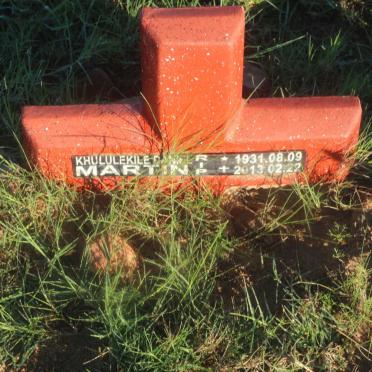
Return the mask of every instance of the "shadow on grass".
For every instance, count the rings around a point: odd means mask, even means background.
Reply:
[[[239,303],[243,299],[246,286],[252,287],[257,294],[259,302],[266,305],[268,311],[274,314],[280,306],[284,293],[283,289],[297,283],[312,283],[333,287],[349,262],[364,252],[368,253],[372,240],[371,226],[372,226],[371,194],[366,190],[357,194],[361,197],[360,204],[346,210],[341,210],[332,205],[320,207],[311,211],[307,210],[303,200],[289,188],[274,190],[263,189],[254,191],[240,190],[233,199],[228,201],[225,207],[230,219],[230,234],[239,237],[240,243],[228,260],[220,263],[220,272],[225,273],[217,283],[216,295],[222,296],[228,306]],[[328,193],[327,186],[322,186]]]
[[[112,370],[109,363],[107,352],[101,342],[90,335],[89,332],[69,333],[63,333],[59,328],[58,335],[38,347],[28,362],[25,371],[33,372],[68,371],[92,371],[96,372],[108,370]]]

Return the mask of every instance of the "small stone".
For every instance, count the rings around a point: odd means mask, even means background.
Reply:
[[[93,270],[99,272],[103,272],[107,269],[112,274],[121,271],[123,279],[128,280],[132,279],[136,271],[139,267],[139,258],[138,254],[132,246],[127,241],[127,240],[117,235],[104,234],[93,241],[88,247],[91,257],[91,262]]]

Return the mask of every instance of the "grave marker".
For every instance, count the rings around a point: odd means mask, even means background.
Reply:
[[[265,98],[242,100],[243,53],[244,47],[244,15],[242,7],[204,7],[206,8],[144,9],[141,18],[141,38],[143,97],[129,99],[122,103],[57,106],[28,106],[23,109],[22,120],[26,149],[32,163],[48,177],[84,187],[111,188],[123,179],[137,177],[148,186],[154,186],[158,183],[187,182],[194,178],[218,192],[233,186],[264,187],[289,184],[300,181],[312,182],[342,180],[347,174],[350,166],[349,155],[357,143],[361,118],[360,100],[355,97]]]

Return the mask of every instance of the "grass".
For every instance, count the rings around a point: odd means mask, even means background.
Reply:
[[[323,185],[306,185],[266,190],[243,190],[220,199],[203,190],[192,192],[180,189],[164,196],[160,191],[144,191],[131,184],[125,190],[102,194],[79,193],[63,185],[48,181],[35,171],[29,171],[19,144],[21,106],[28,104],[59,104],[108,101],[138,94],[139,88],[138,13],[142,6],[165,6],[200,5],[201,1],[121,1],[38,1],[3,0],[0,4],[0,159],[2,172],[0,180],[0,370],[46,370],[231,371],[251,370],[368,371],[372,356],[371,333],[371,187],[372,5],[370,0],[309,0],[303,1],[273,0],[221,1],[216,3],[245,5],[247,17],[247,35],[246,58],[264,67],[270,76],[273,96],[286,96],[355,94],[361,96],[364,112],[363,132],[357,152],[357,160],[348,179],[343,184]],[[138,269],[133,277],[122,279],[126,267],[111,263],[103,270],[93,271],[90,246],[103,237],[115,236],[138,252]],[[109,243],[103,253],[110,255]]]

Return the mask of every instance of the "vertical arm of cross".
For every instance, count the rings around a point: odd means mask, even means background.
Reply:
[[[181,151],[207,143],[212,143],[222,132],[224,126],[242,106],[242,90],[245,14],[242,7],[208,7],[210,8],[144,9],[141,18],[142,88],[145,101],[147,116],[161,136],[165,149]]]

